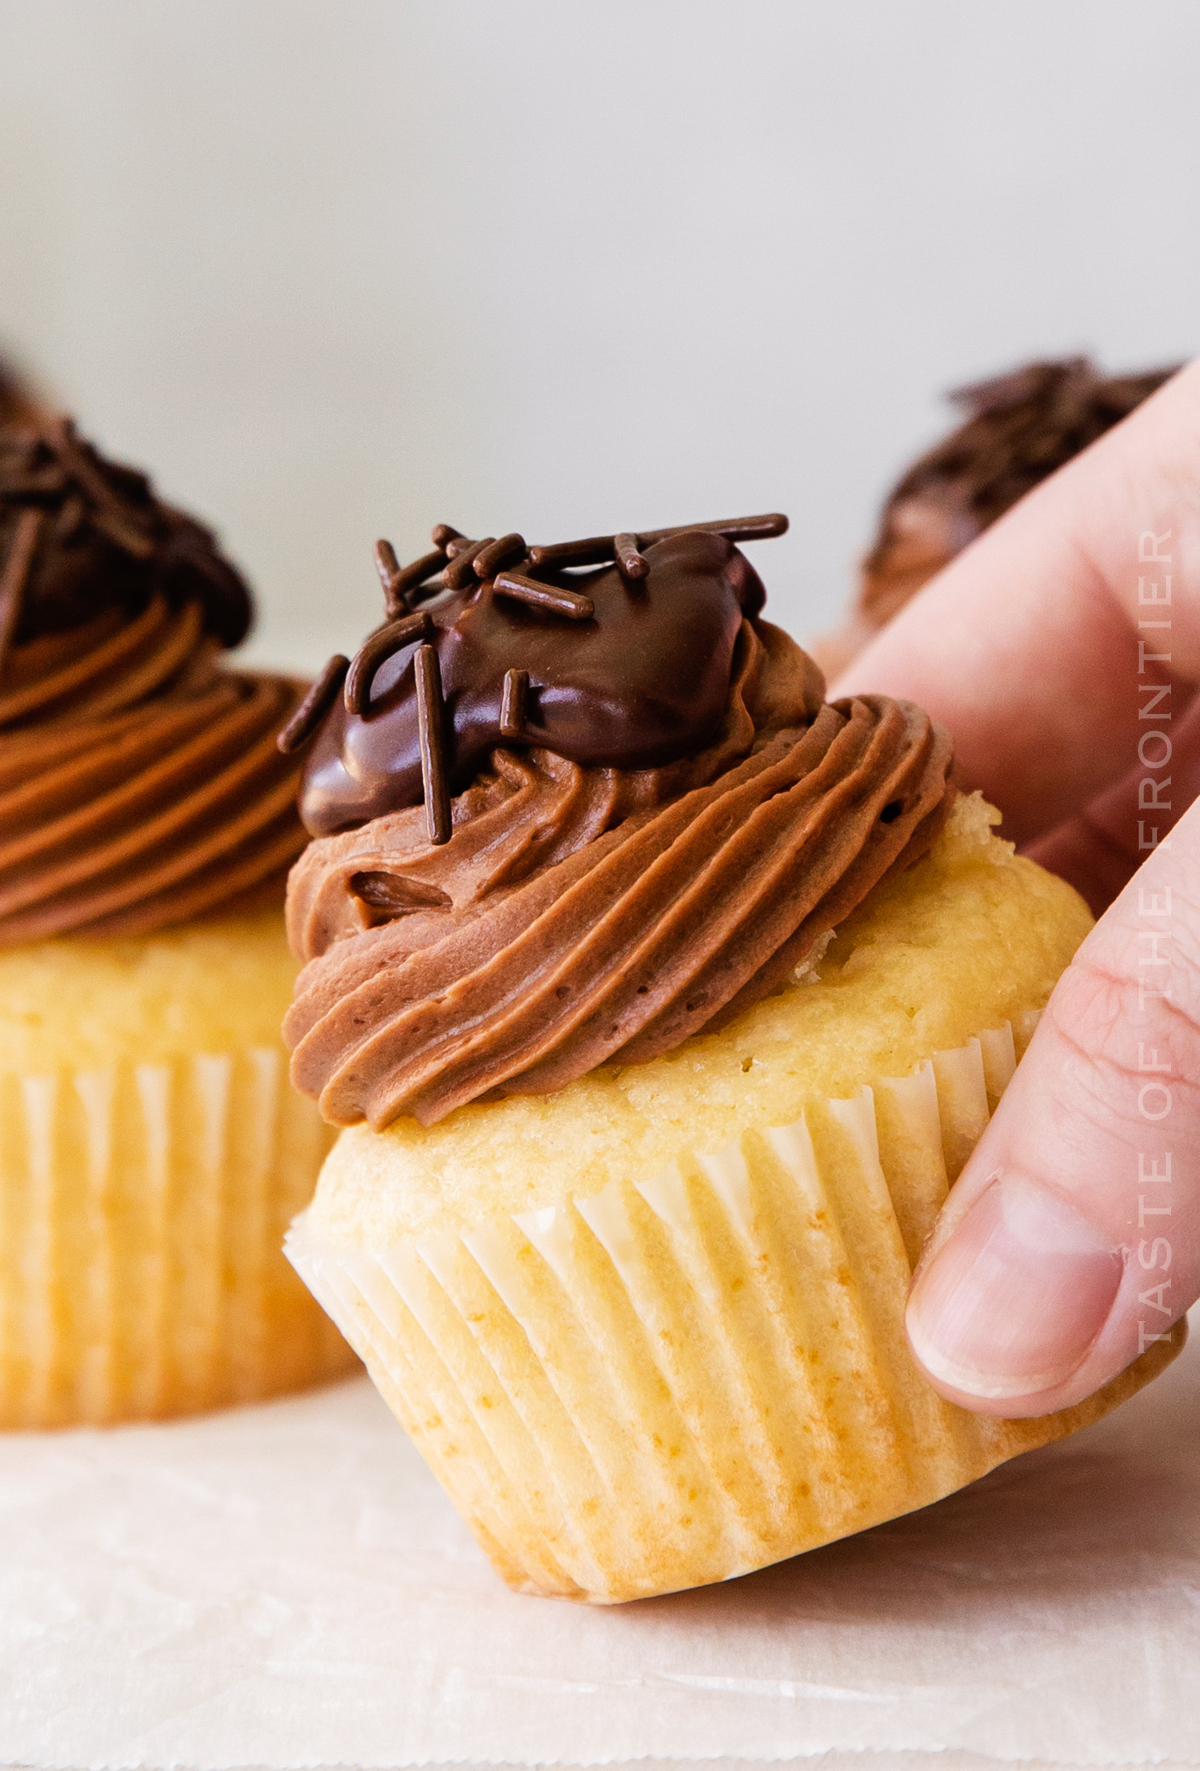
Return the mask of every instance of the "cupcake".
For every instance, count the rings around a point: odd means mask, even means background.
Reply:
[[[308,1197],[331,1138],[314,1109],[289,1091],[278,1025],[295,977],[281,916],[286,871],[306,840],[295,809],[298,764],[278,752],[277,733],[297,712],[304,686],[270,674],[225,670],[218,657],[246,634],[251,612],[246,586],[199,522],[157,501],[145,476],[107,461],[59,420],[0,428],[0,1249],[0,1427],[41,1427],[161,1416],[274,1393],[343,1370],[353,1357],[280,1255],[282,1228]]]
[[[527,548],[519,534],[473,542],[441,526],[432,553],[403,570],[381,543],[388,618],[350,665],[334,661],[300,799],[313,840],[288,882],[289,937],[303,966],[285,1028],[295,1082],[343,1132],[287,1242],[289,1257],[337,1322],[505,1579],[521,1590],[610,1603],[730,1578],[938,1499],[1011,1456],[1095,1419],[1158,1371],[1181,1343],[1160,1342],[1096,1399],[1055,1417],[1009,1422],[973,1416],[941,1400],[911,1362],[902,1327],[908,1280],[942,1202],[1008,1081],[1049,991],[1091,922],[1076,894],[993,837],[991,808],[954,790],[949,739],[916,707],[873,696],[828,705],[814,662],[762,616],[764,586],[736,543],[783,532],[785,519],[770,517]]]
[[[824,669],[833,676],[950,560],[1033,488],[1120,421],[1168,380],[1178,366],[1106,378],[1085,356],[1058,361],[1039,361],[952,393],[948,398],[965,416],[964,423],[909,467],[886,498],[874,542],[863,561],[856,605],[841,628],[815,643],[814,650]]]

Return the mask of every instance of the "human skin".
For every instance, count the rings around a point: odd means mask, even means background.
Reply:
[[[1074,1404],[1111,1379],[1200,1296],[1200,913],[1200,804],[1188,811],[1200,787],[1200,379],[1199,361],[1022,501],[930,582],[834,683],[830,696],[872,691],[917,701],[953,732],[962,784],[979,789],[1004,812],[1003,833],[1082,892],[1100,919],[1055,990],[1026,1056],[951,1196],[914,1281],[907,1319],[914,1352],[940,1393],[970,1409],[1010,1417],[1042,1414]]]

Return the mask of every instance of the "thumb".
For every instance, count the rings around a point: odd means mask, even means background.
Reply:
[[[1021,1065],[952,1193],[914,1281],[906,1318],[912,1350],[941,1394],[979,1412],[1015,1417],[1044,1414],[1075,1403],[1105,1384],[1168,1328],[1200,1294],[1200,1188],[1192,1155],[1200,1146],[1200,911],[1186,887],[1200,876],[1200,804],[1183,818],[1097,925],[1057,987]]]

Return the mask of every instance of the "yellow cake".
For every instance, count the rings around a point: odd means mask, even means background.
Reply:
[[[0,1428],[49,1427],[160,1416],[276,1393],[350,1367],[354,1357],[296,1281],[278,1249],[284,1224],[309,1196],[331,1136],[312,1107],[290,1092],[278,1026],[295,975],[281,917],[286,870],[305,841],[295,808],[298,768],[275,741],[305,690],[284,677],[223,669],[218,654],[243,636],[250,614],[247,590],[206,529],[156,500],[144,476],[106,461],[63,421],[37,417],[0,427],[0,1401]]]
[[[1183,1332],[1157,1345],[1096,1398],[1058,1416],[1013,1422],[971,1415],[941,1400],[912,1361],[902,1326],[909,1279],[940,1209],[1091,919],[1079,897],[991,833],[999,814],[951,784],[949,740],[918,709],[874,696],[828,705],[812,662],[759,617],[762,589],[737,547],[738,524],[529,550],[510,578],[503,565],[522,538],[460,544],[443,532],[439,593],[368,642],[310,760],[300,803],[315,840],[290,876],[288,930],[304,965],[285,1027],[295,1079],[344,1130],[286,1244],[291,1260],[339,1325],[505,1579],[522,1590],[611,1603],[729,1578],[936,1500],[1010,1457],[1098,1418],[1172,1358]],[[478,557],[478,586],[455,567]]]
[[[259,913],[90,943],[66,937],[0,951],[0,1422],[11,1428],[158,1417],[278,1393],[346,1369],[348,1350],[278,1253],[286,1224],[307,1199],[332,1136],[289,1085],[278,1027],[296,973],[278,912]]]
[[[466,1106],[428,1129],[411,1120],[345,1131],[325,1165],[314,1204],[291,1232],[289,1254],[346,1334],[506,1578],[519,1588],[612,1602],[730,1577],[936,1500],[1010,1457],[1099,1417],[1171,1358],[1176,1342],[1154,1349],[1098,1397],[1062,1415],[1012,1422],[971,1415],[941,1400],[910,1360],[902,1320],[910,1275],[946,1193],[986,1123],[1052,986],[1091,924],[1077,894],[988,833],[989,807],[961,799],[934,851],[872,898],[839,931],[814,974],[644,1066],[596,1070],[553,1095]]]

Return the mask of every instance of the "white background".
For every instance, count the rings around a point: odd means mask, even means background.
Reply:
[[[355,641],[379,616],[370,545],[383,532],[410,558],[436,519],[485,534],[516,526],[536,540],[782,507],[793,515],[792,535],[759,551],[775,615],[804,635],[838,610],[889,477],[944,424],[938,391],[1031,355],[1091,348],[1111,367],[1140,367],[1189,354],[1200,326],[1200,5],[1161,0],[431,0],[0,0],[0,336],[108,448],[152,467],[162,487],[217,522],[263,599],[257,655],[298,663]]]
[[[1160,1379],[1099,1425],[1006,1465],[942,1503],[741,1579],[629,1606],[591,1607],[514,1595],[504,1589],[366,1378],[271,1403],[161,1425],[0,1437],[0,1765],[11,1771],[325,1767],[608,1766],[608,1771],[952,1771],[1192,1771],[1200,1764],[1197,1676],[1200,1654],[1200,1468],[1196,1455],[1200,1342]]]

